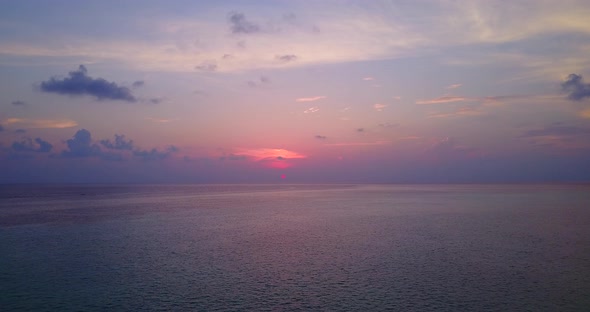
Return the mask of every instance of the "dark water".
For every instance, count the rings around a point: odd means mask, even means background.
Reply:
[[[379,185],[365,186],[323,185],[93,186],[5,186],[0,186],[0,310],[115,311],[159,310],[236,311],[590,311],[590,186],[411,186]]]

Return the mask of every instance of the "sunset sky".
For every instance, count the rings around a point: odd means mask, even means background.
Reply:
[[[569,182],[590,181],[590,6],[587,0],[474,1],[296,0],[227,1],[76,1],[0,0],[0,182],[121,183],[414,183]]]

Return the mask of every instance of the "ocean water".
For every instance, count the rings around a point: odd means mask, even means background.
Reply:
[[[5,311],[433,311],[590,311],[590,185],[221,185],[61,186],[0,185],[0,310]]]

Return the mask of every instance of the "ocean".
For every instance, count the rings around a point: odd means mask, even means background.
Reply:
[[[448,311],[590,311],[590,185],[279,185],[0,185],[0,311]]]

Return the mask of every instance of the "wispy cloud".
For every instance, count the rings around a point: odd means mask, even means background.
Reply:
[[[160,118],[148,117],[145,119],[156,123],[168,123],[177,119]]]
[[[432,1],[424,10],[405,3],[391,2],[367,5],[365,1],[354,1],[346,6],[335,7],[331,2],[311,2],[307,15],[312,24],[307,27],[286,27],[300,23],[298,18],[254,20],[240,12],[230,12],[224,19],[223,14],[226,10],[221,3],[216,13],[206,11],[197,17],[193,15],[174,18],[155,17],[150,23],[156,29],[150,29],[150,40],[145,40],[143,36],[131,36],[114,40],[84,36],[67,36],[67,42],[54,38],[44,40],[6,40],[0,44],[0,53],[23,58],[38,57],[74,57],[92,62],[101,61],[120,63],[137,68],[168,71],[193,71],[195,65],[205,60],[216,59],[227,53],[235,53],[227,48],[236,46],[236,36],[248,37],[248,48],[243,50],[238,61],[227,62],[219,71],[239,71],[263,68],[392,59],[419,54],[428,53],[438,48],[479,46],[491,43],[513,43],[549,34],[566,33],[587,35],[589,31],[587,19],[588,11],[584,1],[526,1],[504,6],[496,6],[488,1]],[[288,47],[291,55],[306,55],[296,62],[282,64],[274,59],[275,53],[268,47]],[[195,37],[204,38],[199,46],[189,45],[178,47],[177,42],[193,42]],[[587,51],[581,48],[574,51],[576,60],[586,56]],[[267,31],[265,27],[274,23],[283,23],[272,27],[281,31]],[[262,11],[256,17],[265,16],[267,10]],[[585,40],[579,40],[575,45],[582,46]],[[564,59],[559,65],[569,62],[572,58]],[[555,58],[544,57],[544,61],[551,61]],[[319,27],[322,38],[318,41]],[[490,52],[480,57],[487,58]]]
[[[372,81],[376,79],[373,77],[365,77],[361,79],[364,81]]]
[[[312,97],[308,97],[298,98],[294,101],[299,102],[312,102],[327,98],[326,96],[316,96]]]
[[[472,116],[481,115],[485,113],[480,110],[475,108],[468,107],[464,107],[452,112],[442,113],[433,113],[428,116],[430,118],[442,118],[453,117],[468,116]]]
[[[417,104],[439,104],[461,102],[488,102],[486,103],[504,101],[521,99],[534,98],[542,98],[547,96],[539,95],[508,95],[504,96],[497,96],[475,97],[451,96],[442,96],[437,98],[424,100],[420,100],[415,102]]]
[[[326,136],[320,135],[316,135],[315,138],[319,140],[326,140],[327,138]]]
[[[319,108],[317,107],[312,107],[307,109],[302,113],[309,114],[314,113],[319,111]]]
[[[462,84],[458,84],[460,83],[457,84],[453,84],[446,87],[446,89],[447,89],[451,90],[456,89],[462,86]]]
[[[348,142],[334,143],[324,144],[327,146],[374,146],[391,144],[391,141],[378,141],[374,142]]]
[[[12,101],[11,104],[15,106],[23,106],[27,104],[25,102],[20,100],[15,100],[17,101]]]
[[[373,107],[376,111],[381,111],[386,107],[388,106],[386,104],[376,103],[378,104],[374,104]]]
[[[416,101],[416,104],[432,104],[451,103],[456,102],[473,101],[474,99],[472,98],[456,96],[443,96],[438,98],[423,100]]]
[[[584,128],[576,126],[570,126],[558,124],[554,124],[543,128],[529,130],[523,133],[524,137],[551,136],[565,136],[586,135],[590,134],[590,128]]]
[[[55,120],[47,119],[35,119],[13,118],[8,118],[3,121],[3,123],[11,125],[14,124],[24,128],[37,128],[41,129],[46,128],[69,128],[74,127],[78,125],[78,123],[72,120],[66,119],[59,119]]]

